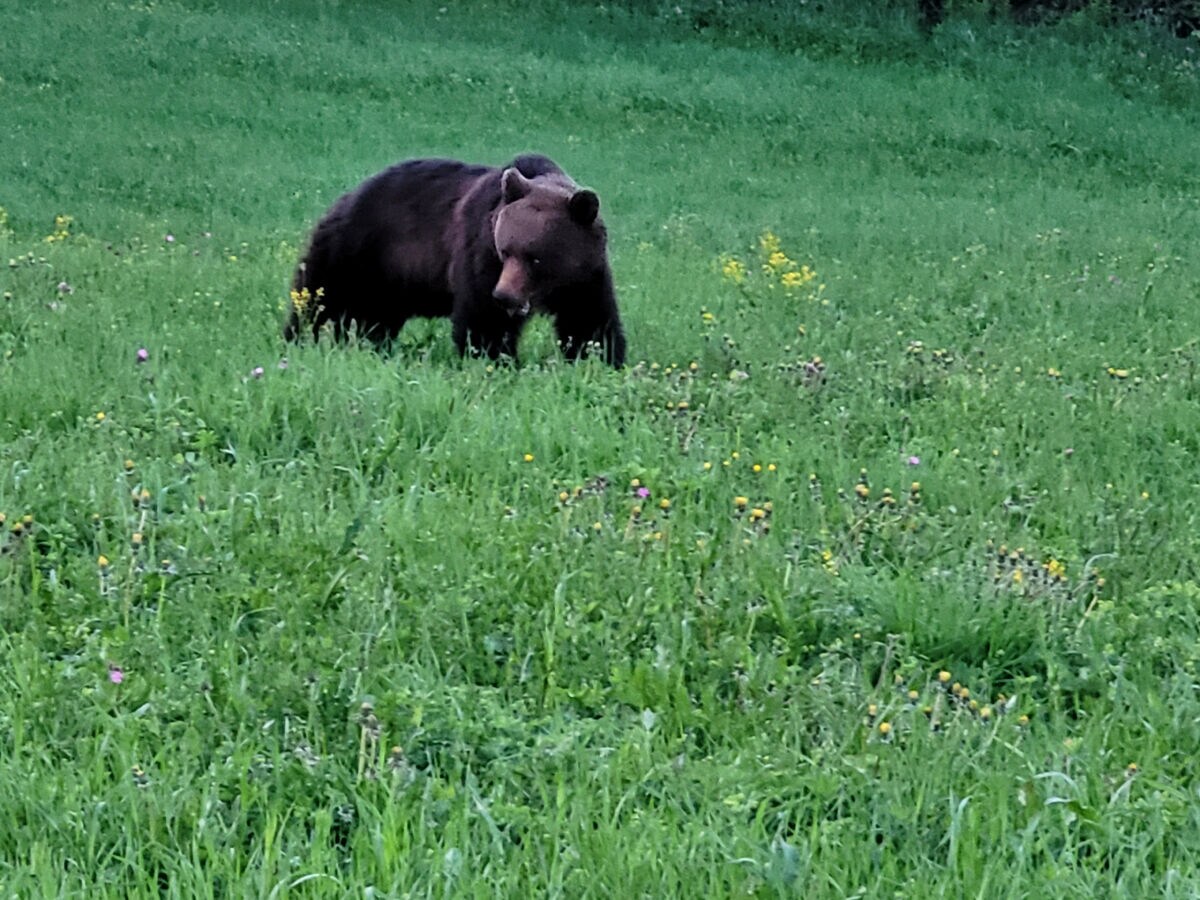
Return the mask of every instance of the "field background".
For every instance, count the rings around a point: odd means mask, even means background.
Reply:
[[[1101,29],[1085,14],[1052,27],[1020,30],[961,5],[928,37],[905,4],[845,4],[828,13],[697,4],[52,2],[0,2],[0,512],[0,896],[111,897],[1196,896],[1200,891],[1198,514],[1200,310],[1200,44]],[[632,360],[624,371],[560,363],[545,322],[530,329],[518,368],[455,359],[446,322],[412,323],[392,353],[281,342],[290,273],[310,224],[340,192],[401,157],[444,155],[497,164],[530,149],[546,153],[601,196]]]

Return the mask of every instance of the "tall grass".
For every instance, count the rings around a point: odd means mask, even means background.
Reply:
[[[1193,749],[1197,744],[1197,293],[1196,63],[1185,47],[1067,27],[1032,33],[966,18],[925,37],[897,10],[857,24],[834,14],[783,24],[776,39],[662,10],[576,5],[115,3],[104,6],[0,4],[0,91],[7,117],[0,166],[0,512],[0,892],[6,896],[1079,896],[1190,896],[1199,891]],[[278,335],[290,272],[310,224],[339,192],[396,158],[437,153],[497,164],[526,149],[546,152],[601,195],[633,364],[624,371],[560,362],[545,322],[527,334],[518,368],[456,359],[445,322],[411,323],[390,355],[355,347],[285,346]]]

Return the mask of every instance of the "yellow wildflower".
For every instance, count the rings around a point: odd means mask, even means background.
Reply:
[[[722,274],[724,278],[736,284],[742,284],[746,276],[746,269],[744,264],[740,260],[731,257],[725,260],[722,265]]]

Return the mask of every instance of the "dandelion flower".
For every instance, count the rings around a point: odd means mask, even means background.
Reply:
[[[526,463],[530,463],[534,461],[535,458],[533,454],[529,453],[525,453],[522,460]]]

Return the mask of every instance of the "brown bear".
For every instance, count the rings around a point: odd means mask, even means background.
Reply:
[[[550,158],[524,154],[502,169],[437,158],[411,160],[389,167],[338,199],[317,225],[293,280],[293,309],[283,335],[293,340],[308,326],[316,339],[325,322],[342,339],[353,322],[359,333],[380,345],[394,339],[409,317],[451,317],[453,341],[461,355],[469,350],[496,359],[502,355],[515,358],[518,338],[533,312],[552,315],[560,348],[571,361],[598,347],[606,361],[619,368],[625,360],[625,338],[616,303],[597,194],[579,187]]]

